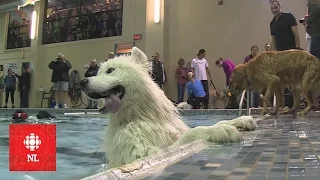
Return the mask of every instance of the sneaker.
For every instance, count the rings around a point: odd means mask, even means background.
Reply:
[[[64,104],[64,108],[67,109],[68,109],[67,104]]]
[[[13,106],[12,104],[12,108],[15,108],[14,104]]]
[[[59,105],[57,103],[54,107],[54,109],[59,109]]]

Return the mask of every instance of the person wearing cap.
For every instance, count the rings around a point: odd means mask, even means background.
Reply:
[[[197,55],[197,58],[194,58],[191,63],[191,67],[194,73],[194,78],[201,81],[202,84],[205,92],[206,93],[206,97],[205,100],[208,100],[204,102],[204,108],[207,109],[208,109],[209,105],[209,92],[208,79],[207,74],[211,80],[211,75],[208,64],[207,60],[205,58],[206,52],[204,49],[200,49]]]
[[[308,0],[308,11],[309,15],[307,16],[306,17],[306,30],[308,34],[309,34],[311,38],[310,49],[310,53],[315,56],[320,60],[320,0]]]
[[[115,54],[112,52],[110,52],[108,56],[108,59],[107,57],[105,61],[109,61],[107,60],[112,59],[115,57]]]
[[[193,72],[189,72],[187,76],[189,81],[186,86],[187,88],[188,98],[187,103],[191,105],[193,108],[194,109],[199,109],[201,103],[206,103],[204,102],[208,101],[204,88],[201,81],[197,79],[194,78],[194,76]]]
[[[53,82],[53,89],[55,92],[55,98],[56,104],[53,108],[58,109],[59,107],[59,103],[63,103],[65,109],[67,109],[68,108],[66,102],[68,96],[69,86],[69,71],[72,67],[69,61],[65,59],[64,55],[60,53],[59,53],[55,61],[50,62],[49,67],[52,71],[51,82]]]
[[[99,66],[97,64],[96,59],[94,59],[90,61],[90,66],[84,75],[85,77],[89,77],[96,76],[99,70]],[[88,105],[87,109],[97,109],[97,102],[96,100],[88,99]]]

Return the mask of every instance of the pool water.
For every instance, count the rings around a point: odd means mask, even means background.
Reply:
[[[106,162],[104,157],[105,153],[101,152],[103,138],[108,122],[107,118],[89,117],[69,117],[58,115],[56,120],[47,121],[30,121],[30,123],[41,123],[56,124],[57,132],[57,172],[9,172],[8,158],[8,144],[9,140],[8,135],[8,126],[11,116],[5,115],[0,115],[0,169],[1,179],[20,180],[34,180],[32,179],[41,180],[45,179],[48,180],[57,180],[55,179],[71,180],[80,179],[99,172]],[[222,120],[229,120],[235,118],[234,116],[186,116],[182,118],[189,127],[204,126],[212,125]]]

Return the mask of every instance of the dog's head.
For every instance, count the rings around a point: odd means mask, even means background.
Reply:
[[[123,106],[123,101],[126,100],[128,104],[129,101],[133,103],[138,98],[142,96],[141,91],[153,91],[144,87],[148,83],[152,84],[152,80],[149,74],[151,67],[146,55],[142,51],[135,47],[132,50],[131,55],[122,55],[103,63],[101,66],[97,76],[90,77],[80,80],[80,86],[81,90],[90,98],[95,99],[105,99],[104,107],[99,110],[102,112],[106,111],[108,112],[115,113],[119,111]]]
[[[230,91],[232,92],[236,92],[236,88],[237,86],[241,89],[239,90],[244,90],[249,88],[248,85],[246,78],[245,71],[244,72],[245,65],[243,64],[241,64],[237,66],[232,73],[230,80],[231,80],[231,84]]]

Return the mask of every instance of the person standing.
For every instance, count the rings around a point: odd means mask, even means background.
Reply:
[[[272,39],[271,44],[271,48],[272,50],[281,51],[292,49],[297,49],[301,50],[300,45],[300,40],[298,30],[297,22],[295,17],[290,13],[286,13],[281,11],[281,5],[279,0],[271,0],[270,5],[271,11],[274,16],[274,17],[270,23],[270,30]],[[285,101],[284,106],[286,106],[290,108],[293,106],[293,97],[291,93],[289,88],[285,88],[284,91],[285,97]]]
[[[14,74],[18,79],[19,81],[18,86],[20,93],[20,108],[28,108],[29,102],[29,97],[30,85],[31,81],[30,68],[28,67],[24,68],[23,67],[23,71],[21,75]]]
[[[90,61],[90,66],[84,75],[85,77],[89,77],[96,76],[99,70],[99,66],[97,64],[96,59],[94,59]],[[97,100],[89,99],[88,100],[88,105],[87,109],[97,109]]]
[[[109,56],[104,60],[107,61],[111,59],[114,59],[115,55],[113,52],[111,52],[107,55]]]
[[[232,73],[234,70],[236,66],[235,65],[231,60],[224,60],[221,58],[217,60],[216,61],[215,63],[217,67],[222,67],[225,73],[226,77],[226,85],[225,89],[228,90],[231,84],[230,80]],[[230,108],[237,108],[237,98],[236,94],[232,94],[231,97]],[[232,93],[234,93],[233,91]]]
[[[311,38],[310,49],[310,53],[315,56],[320,60],[320,0],[308,0],[308,14],[309,14],[306,20],[307,21],[306,30],[308,34],[309,34]]]
[[[256,57],[257,54],[259,49],[257,46],[252,46],[251,49],[251,54],[245,57],[244,61],[244,65],[245,64],[251,60],[252,58]]]
[[[4,78],[3,65],[0,65],[0,108],[2,108],[3,99],[4,85]]]
[[[225,73],[226,77],[226,89],[229,89],[230,85],[230,81],[231,75],[235,68],[236,67],[234,63],[230,60],[224,60],[221,58],[215,61],[216,65],[216,66],[221,67],[222,67]]]
[[[256,56],[258,52],[258,47],[256,46],[252,46],[251,49],[251,54],[245,57],[244,61],[244,65],[245,64],[251,60],[252,58],[256,57]],[[260,95],[256,92],[252,92],[251,90],[252,94],[252,95],[249,97],[253,99],[253,107],[258,108],[260,106],[261,106],[259,101],[260,97]]]
[[[297,23],[296,18],[290,13],[286,12],[282,12],[281,7],[280,1],[278,0],[271,0],[270,5],[271,11],[274,16],[274,17],[270,23],[270,30],[272,39],[271,44],[271,49],[274,50],[280,51],[292,49],[301,49],[300,46],[300,41]]]
[[[205,60],[206,52],[204,49],[200,49],[197,55],[197,58],[194,58],[191,63],[191,67],[194,73],[193,72],[195,80],[200,80],[203,86],[206,96],[204,103],[204,108],[207,109],[208,109],[209,105],[209,91],[208,80],[207,73],[211,82],[211,74],[210,72],[208,63],[206,59]]]
[[[177,92],[178,90],[177,99],[177,104],[180,104],[178,103],[183,102],[184,97],[185,87],[187,80],[187,73],[188,73],[186,68],[184,67],[185,61],[183,58],[180,58],[178,61],[178,66],[175,72],[175,76],[177,79]]]
[[[55,98],[56,104],[53,108],[58,109],[59,107],[59,103],[63,103],[64,104],[64,108],[67,109],[67,105],[66,101],[68,96],[69,86],[69,71],[72,67],[69,61],[65,59],[64,55],[60,53],[59,52],[58,56],[55,61],[53,61],[49,64],[49,68],[53,70],[52,71],[51,82],[53,82],[53,89],[55,92]]]
[[[11,99],[12,108],[15,108],[14,101],[14,93],[16,89],[16,78],[13,74],[13,71],[10,69],[8,69],[8,75],[6,75],[4,79],[5,91],[5,96],[6,94],[5,100],[5,104],[4,108],[7,108],[7,104],[9,99],[9,95]]]
[[[155,53],[152,57],[152,77],[155,83],[162,89],[163,84],[165,84],[166,80],[166,74],[165,69],[163,63],[159,60],[160,56],[159,53]]]
[[[265,46],[265,51],[270,51],[271,47],[271,44],[270,43],[266,43]]]

